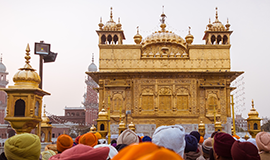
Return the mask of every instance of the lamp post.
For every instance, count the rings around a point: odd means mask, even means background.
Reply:
[[[40,43],[35,42],[35,50],[34,48],[35,52],[34,53],[40,56],[40,61],[39,74],[41,81],[39,85],[39,88],[42,89],[43,77],[43,63],[54,62],[58,53],[51,52],[50,49],[50,44],[44,43],[44,41],[40,41]]]

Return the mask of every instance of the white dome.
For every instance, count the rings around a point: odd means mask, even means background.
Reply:
[[[97,66],[93,63],[91,63],[88,68],[88,71],[92,72],[96,72],[97,70]]]
[[[6,69],[5,65],[1,62],[0,63],[0,72],[6,72]]]

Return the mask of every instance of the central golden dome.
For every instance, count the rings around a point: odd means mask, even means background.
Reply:
[[[165,29],[166,28],[165,19],[166,16],[163,12],[161,15],[162,19],[160,21],[163,23],[160,25],[161,29],[160,31],[156,31],[142,40],[142,44],[144,48],[145,46],[158,43],[169,43],[180,44],[184,46],[186,42],[185,41],[185,40],[178,35],[172,32]]]
[[[32,58],[28,55],[30,55],[29,51],[30,52],[29,44],[28,44],[26,49],[26,53],[27,52],[25,57],[26,61],[25,61],[26,63],[23,68],[20,68],[18,72],[14,75],[13,80],[15,84],[13,85],[17,86],[21,86],[33,88],[38,88],[38,86],[41,81],[39,76],[32,67],[29,63],[31,62],[28,60]]]

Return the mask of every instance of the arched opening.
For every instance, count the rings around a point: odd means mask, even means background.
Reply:
[[[223,40],[223,44],[227,44],[228,38],[226,35],[224,35]]]
[[[117,44],[118,40],[118,36],[116,35],[115,34],[113,38],[114,44]]]
[[[254,123],[254,127],[253,128],[254,130],[258,130],[258,126],[257,123]]]
[[[101,40],[101,44],[105,44],[106,42],[106,36],[104,35],[102,35]]]
[[[112,40],[112,36],[110,35],[109,34],[107,38],[108,44],[111,44]]]
[[[52,138],[55,138],[55,133],[53,133],[52,136]]]
[[[70,116],[70,114],[71,113],[67,112],[67,116]]]
[[[217,37],[217,44],[219,44],[220,43],[222,38],[221,37],[219,34]]]
[[[215,44],[214,43],[216,39],[216,38],[213,34],[211,37],[211,44]]]
[[[105,129],[104,124],[101,124],[100,126],[100,130],[103,131],[104,131],[104,127]]]
[[[75,113],[71,113],[71,116],[75,116]]]
[[[25,101],[21,99],[17,100],[15,103],[15,107],[14,116],[17,117],[24,117],[25,115]]]

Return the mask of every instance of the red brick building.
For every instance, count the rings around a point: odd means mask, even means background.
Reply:
[[[10,126],[9,123],[4,120],[5,114],[6,116],[7,99],[7,95],[4,91],[0,91],[0,138],[6,138],[10,136],[14,135],[15,132],[13,130]],[[0,88],[6,88],[8,82],[7,78],[8,72],[6,72],[6,68],[4,64],[2,62],[2,58],[0,58]]]
[[[83,104],[85,108],[85,125],[91,126],[93,123],[96,124],[96,121],[92,121],[98,118],[98,92],[94,89],[98,87],[97,83],[89,76],[87,76],[87,78],[85,81],[87,88],[86,92],[84,96],[84,100]],[[90,72],[95,72],[97,71],[97,67],[94,63],[94,53],[92,56],[92,63],[89,65],[88,70]]]

